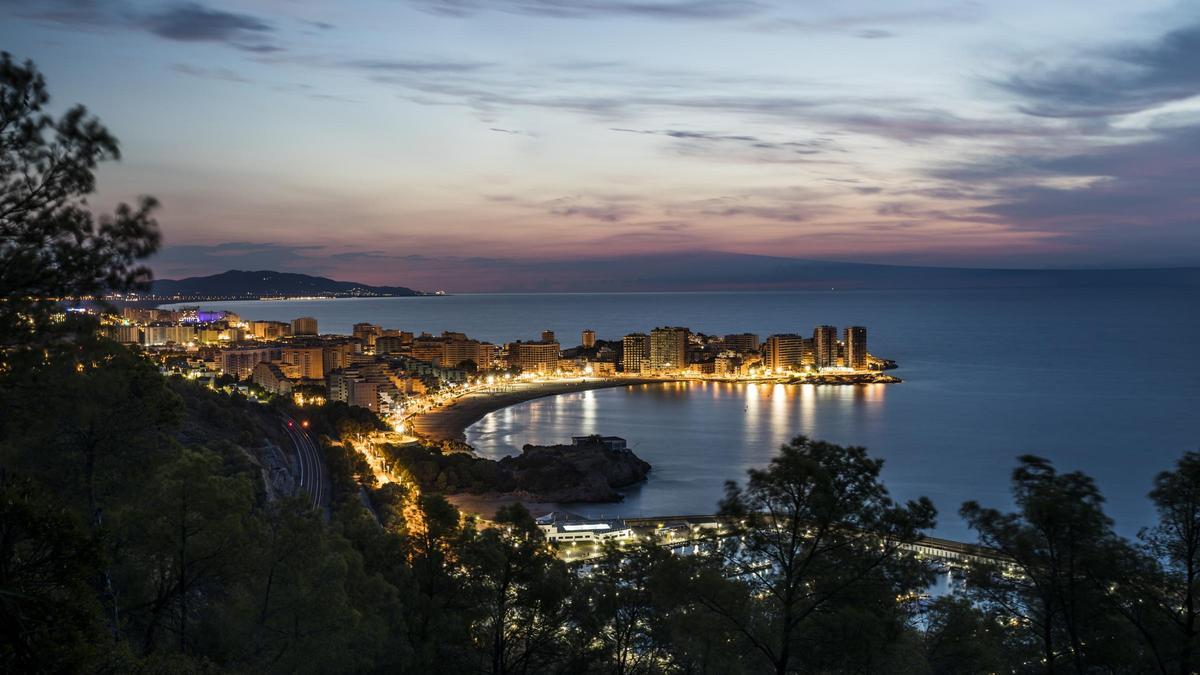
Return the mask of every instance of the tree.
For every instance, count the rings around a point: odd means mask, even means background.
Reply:
[[[221,475],[221,457],[207,451],[184,449],[173,461],[163,467],[142,489],[143,496],[128,512],[118,515],[121,522],[120,551],[125,574],[118,586],[125,589],[128,600],[125,612],[137,626],[138,639],[144,653],[151,653],[165,644],[183,654],[192,648],[191,627],[208,608],[222,601],[247,543],[246,527],[254,492],[247,475]],[[164,634],[173,638],[164,642]]]
[[[947,596],[933,600],[924,612],[923,644],[925,657],[930,671],[936,675],[953,675],[959,673],[987,673],[1010,672],[1025,659],[1006,659],[1005,656],[1015,655],[1017,645],[1007,645],[1008,630],[1000,616],[982,611],[965,598],[957,596]]]
[[[1137,574],[1126,576],[1126,582],[1132,587],[1133,601],[1124,605],[1127,614],[1142,631],[1150,646],[1159,656],[1159,664],[1163,672],[1192,673],[1200,666],[1200,658],[1197,654],[1200,638],[1200,452],[1187,452],[1177,463],[1174,471],[1165,471],[1157,475],[1150,495],[1158,514],[1158,524],[1138,534],[1148,561]],[[1154,611],[1149,617],[1145,613],[1147,608]]]
[[[100,527],[110,495],[127,494],[128,481],[147,475],[172,454],[168,439],[180,421],[180,401],[154,367],[122,346],[108,341],[81,338],[73,351],[39,365],[20,377],[0,378],[0,399],[7,413],[0,420],[0,458],[59,489],[62,498],[83,507],[94,527]]]
[[[101,607],[90,585],[99,566],[101,555],[97,540],[75,514],[63,508],[30,481],[9,477],[0,472],[0,672],[78,672],[120,669],[119,662],[109,650]]]
[[[673,573],[677,571],[671,553],[655,542],[645,542],[629,548],[612,545],[605,546],[599,559],[592,563],[591,574],[580,581],[576,596],[580,600],[575,621],[581,630],[580,642],[584,647],[581,662],[569,670],[582,670],[596,662],[604,671],[622,675],[655,671],[655,665],[675,661],[666,617],[676,613]]]
[[[553,553],[529,512],[519,503],[500,508],[494,517],[495,526],[482,531],[465,552],[465,561],[470,572],[479,615],[474,632],[481,656],[481,670],[496,675],[518,672],[543,672],[549,664],[562,658],[560,647],[569,615],[564,606],[571,593],[571,579],[565,565]]]
[[[709,544],[709,555],[720,563],[719,570],[694,584],[696,601],[726,620],[777,674],[801,667],[835,669],[851,667],[849,663],[821,663],[818,659],[843,655],[822,653],[818,647],[834,636],[846,634],[847,622],[856,623],[854,658],[874,659],[907,620],[903,603],[897,600],[922,591],[932,579],[928,570],[900,548],[935,523],[935,509],[926,497],[900,506],[891,499],[879,479],[882,461],[870,458],[862,447],[843,447],[800,436],[784,446],[766,470],[750,469],[745,489],[730,482],[719,512],[733,521],[735,537],[716,536]],[[745,590],[744,594],[733,593],[718,578],[723,577]],[[852,666],[873,668],[869,662]]]
[[[96,118],[90,117],[82,106],[73,106],[56,120],[44,111],[50,99],[44,79],[31,62],[17,64],[7,52],[0,54],[0,261],[0,367],[17,353],[54,342],[75,325],[51,320],[60,298],[94,296],[144,287],[150,281],[150,271],[138,262],[157,250],[161,236],[151,215],[157,204],[153,198],[143,197],[138,206],[119,205],[114,214],[96,218],[87,208],[85,197],[95,189],[94,170],[101,161],[119,158],[118,142]]]
[[[1042,667],[1047,674],[1069,669],[1081,674],[1100,667],[1116,667],[1132,657],[1128,645],[1136,641],[1112,609],[1110,594],[1114,581],[1111,552],[1117,544],[1110,519],[1102,512],[1102,497],[1090,477],[1078,472],[1059,474],[1048,460],[1028,455],[1021,457],[1012,478],[1012,493],[1018,511],[1006,514],[970,501],[962,506],[961,515],[978,534],[981,544],[997,551],[1013,569],[1005,570],[1005,564],[980,566],[969,578],[969,592],[983,607],[1009,619],[1021,632],[1025,641],[1040,652]]]

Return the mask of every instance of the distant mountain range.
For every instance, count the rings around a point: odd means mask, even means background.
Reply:
[[[390,286],[376,286],[296,273],[232,270],[219,274],[175,280],[166,279],[156,280],[152,283],[151,294],[160,298],[201,299],[235,299],[310,296],[333,297],[375,297],[418,296],[427,294],[406,287]]]

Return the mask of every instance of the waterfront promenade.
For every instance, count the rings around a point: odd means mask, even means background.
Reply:
[[[465,430],[489,413],[529,400],[562,394],[590,390],[643,384],[672,382],[676,380],[659,378],[617,377],[582,377],[562,380],[536,381],[515,381],[467,393],[427,412],[415,415],[407,421],[410,430],[417,435],[433,441],[454,441],[465,442]]]

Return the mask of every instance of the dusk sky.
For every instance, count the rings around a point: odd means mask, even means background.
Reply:
[[[573,261],[633,254],[719,252],[845,261],[978,267],[1148,267],[1200,265],[1200,3],[1139,0],[961,2],[706,0],[277,0],[165,3],[112,0],[0,0],[0,49],[34,60],[46,75],[57,109],[84,102],[122,141],[123,160],[101,168],[97,208],[148,193],[160,198],[165,248],[151,263],[159,277],[178,277],[236,268],[310,272],[351,280],[453,290],[483,290],[529,260]]]

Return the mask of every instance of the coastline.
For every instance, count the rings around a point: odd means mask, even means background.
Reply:
[[[514,384],[510,391],[482,392],[470,393],[455,399],[451,404],[414,416],[408,420],[409,427],[414,434],[432,441],[447,441],[466,442],[465,430],[491,412],[534,399],[581,391],[646,384],[669,383],[675,380],[657,378],[580,378],[568,381],[523,383]]]

